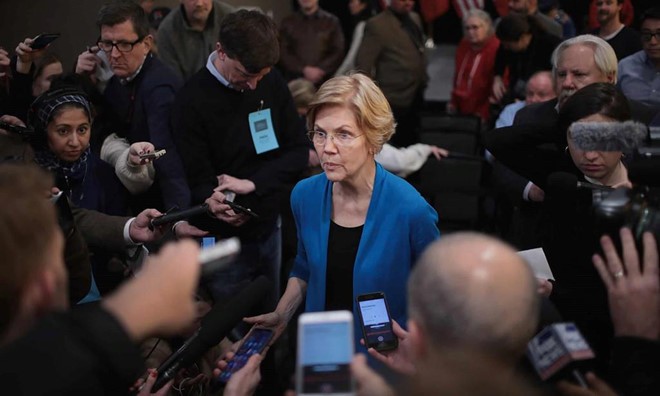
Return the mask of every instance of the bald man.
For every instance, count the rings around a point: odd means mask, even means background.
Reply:
[[[556,98],[552,77],[552,72],[544,70],[535,73],[530,77],[527,83],[525,101],[520,101],[509,104],[501,112],[496,122],[496,128],[512,126],[517,111],[530,104],[544,102]]]
[[[399,339],[399,348],[392,352],[382,354],[371,348],[367,352],[399,373],[411,374],[424,367],[431,365],[449,349],[480,353],[493,359],[510,368],[521,358],[528,342],[533,336],[539,321],[540,298],[537,292],[537,282],[529,266],[511,247],[496,239],[483,234],[468,232],[458,232],[444,237],[429,245],[416,265],[408,281],[408,332],[395,323],[394,329]]]

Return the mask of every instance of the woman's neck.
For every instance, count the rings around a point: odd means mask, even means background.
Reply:
[[[375,161],[372,161],[365,166],[362,171],[351,178],[335,183],[333,187],[333,193],[342,197],[345,199],[353,199],[357,200],[364,197],[370,197],[372,192],[375,179],[376,168]]]
[[[625,167],[621,161],[619,162],[613,171],[609,174],[599,179],[594,179],[599,183],[605,186],[610,186],[621,185],[621,184],[629,181],[626,167]]]

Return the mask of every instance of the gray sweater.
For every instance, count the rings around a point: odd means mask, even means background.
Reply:
[[[215,45],[219,40],[220,24],[225,15],[235,11],[235,7],[219,1],[213,0],[213,8],[209,17],[204,31],[200,32],[192,29],[187,19],[182,5],[172,10],[161,23],[157,35],[158,57],[180,76],[186,80],[200,69],[205,66],[208,56],[215,49]]]

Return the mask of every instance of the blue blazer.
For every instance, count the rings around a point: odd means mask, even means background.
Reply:
[[[353,270],[353,310],[355,317],[355,336],[357,349],[365,350],[358,342],[362,335],[357,314],[355,297],[361,294],[382,291],[386,294],[392,317],[405,328],[407,318],[406,299],[406,283],[412,267],[427,245],[440,236],[436,223],[438,219],[437,213],[411,185],[401,178],[390,173],[377,163],[374,187]],[[298,182],[291,194],[291,203],[298,233],[298,252],[290,276],[307,281],[306,312],[323,311],[325,307],[327,252],[332,206],[332,184],[323,173]]]

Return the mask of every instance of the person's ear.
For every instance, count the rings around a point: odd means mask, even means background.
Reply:
[[[429,341],[422,327],[413,319],[409,319],[407,323],[408,325],[409,338],[411,343],[413,355],[413,362],[427,355],[429,347],[428,343]]]
[[[24,290],[23,296],[21,304],[23,312],[29,312],[29,314],[36,317],[50,311],[55,297],[56,282],[55,273],[44,268],[35,274]]]
[[[153,47],[154,43],[153,35],[149,34],[143,39],[143,42],[145,46],[145,55],[150,52]]]

